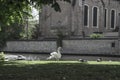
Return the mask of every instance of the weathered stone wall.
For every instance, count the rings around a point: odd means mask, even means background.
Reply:
[[[118,54],[118,40],[104,40],[106,39],[98,40],[100,39],[96,40],[95,39],[91,40],[93,39],[89,40],[89,39],[84,40],[80,39],[82,40],[63,40],[63,46],[64,52],[69,53],[79,54],[77,53],[82,54]]]
[[[42,52],[40,53],[45,52],[50,52],[56,50],[56,41],[9,41],[8,40],[7,45],[4,49],[4,51],[17,52]]]
[[[117,39],[75,39],[77,40],[73,39],[75,40],[70,39],[72,40],[63,40],[63,48],[62,53],[66,53],[66,54],[70,53],[75,54],[119,54],[119,46],[118,46],[119,44]],[[7,45],[4,49],[4,51],[17,52],[38,52],[40,53],[45,52],[49,52],[56,51],[56,47],[57,47],[56,41],[9,41],[8,40]]]

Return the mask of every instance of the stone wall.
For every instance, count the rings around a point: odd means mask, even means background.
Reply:
[[[111,39],[96,39],[98,40],[94,39],[88,39],[84,40],[80,39],[82,40],[63,40],[63,48],[65,53],[69,53],[80,54],[118,54],[118,40],[113,39],[109,40]]]
[[[69,40],[63,40],[63,48],[62,53],[71,54],[119,54],[119,48],[118,44],[119,44],[117,39],[73,39]],[[9,41],[8,40],[7,45],[4,49],[4,51],[17,52],[35,52],[40,53],[44,52],[48,53],[49,52],[56,51],[56,47],[57,47],[56,41]]]
[[[9,41],[8,40],[7,45],[4,49],[4,51],[13,52],[41,52],[39,53],[46,52],[50,52],[56,50],[56,41]]]

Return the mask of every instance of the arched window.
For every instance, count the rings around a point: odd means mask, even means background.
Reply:
[[[89,18],[88,20],[89,16],[89,9],[87,5],[84,5],[84,26],[88,26],[88,22]]]
[[[115,28],[115,10],[111,10],[111,28]]]
[[[98,8],[97,7],[93,7],[93,27],[98,27]]]
[[[107,21],[108,11],[109,10],[105,9],[104,14],[104,27],[107,28]]]

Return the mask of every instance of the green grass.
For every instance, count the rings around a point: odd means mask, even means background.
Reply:
[[[45,61],[12,61],[10,62],[1,62],[0,67],[0,80],[120,80],[120,62],[111,62],[105,61],[101,62],[91,61],[82,63],[77,61]]]

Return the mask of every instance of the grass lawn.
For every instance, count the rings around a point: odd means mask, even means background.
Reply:
[[[41,61],[13,61],[9,62],[1,62],[0,65],[0,80],[120,80],[120,62],[110,62],[106,61],[100,62],[92,61],[81,63],[83,62],[73,61]]]

